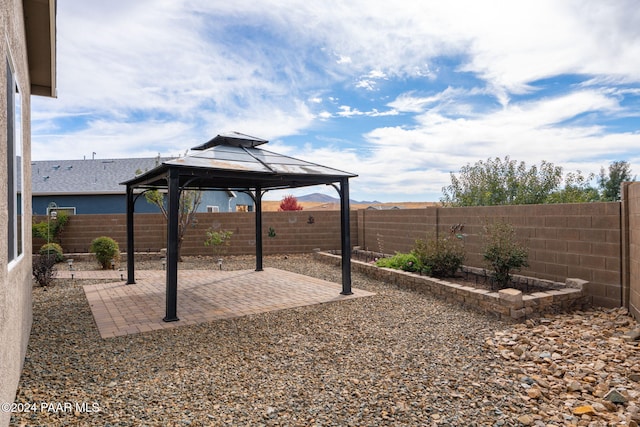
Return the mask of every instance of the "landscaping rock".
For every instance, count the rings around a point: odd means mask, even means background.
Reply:
[[[298,308],[101,340],[79,281],[56,279],[56,285],[46,290],[36,287],[33,292],[33,327],[16,403],[87,403],[71,412],[32,411],[12,414],[11,425],[79,425],[237,425],[290,426],[395,425],[492,426],[637,425],[640,393],[635,375],[640,375],[639,342],[624,340],[625,334],[638,326],[624,309],[598,309],[555,315],[513,324],[358,274],[353,274],[353,288],[375,292],[376,296]],[[284,269],[340,283],[341,268],[317,262],[307,255],[265,256],[264,266]],[[254,257],[225,257],[225,269],[255,269]],[[186,259],[178,268],[217,269],[210,259]],[[617,404],[603,398],[613,389],[627,401]],[[138,263],[137,268],[158,268],[159,262]],[[578,414],[573,412],[582,407],[591,407]],[[73,267],[83,269],[79,261]]]
[[[603,398],[606,400],[613,403],[618,403],[622,404],[627,402],[627,399],[620,393],[614,389],[611,389]]]

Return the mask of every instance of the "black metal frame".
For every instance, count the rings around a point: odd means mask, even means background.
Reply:
[[[166,280],[166,303],[165,322],[179,321],[177,314],[178,232],[179,200],[181,191],[187,188],[203,190],[215,190],[228,189],[250,193],[255,202],[256,253],[256,271],[263,271],[262,204],[262,197],[268,190],[301,187],[323,184],[332,185],[340,194],[342,274],[342,295],[351,295],[351,244],[350,233],[349,178],[357,175],[345,173],[332,175],[324,174],[285,174],[216,170],[168,164],[162,164],[153,170],[124,183],[127,188],[127,284],[135,284],[134,243],[134,210],[136,199],[148,189],[166,188],[168,193],[167,249]],[[134,196],[134,189],[143,189],[143,192]]]

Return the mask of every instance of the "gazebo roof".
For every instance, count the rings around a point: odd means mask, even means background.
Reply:
[[[166,175],[170,169],[178,169],[180,174],[180,187],[204,189],[223,188],[241,191],[260,187],[265,190],[272,189],[299,187],[336,182],[343,178],[351,178],[358,175],[268,151],[257,147],[269,141],[234,132],[219,135],[204,144],[193,148],[194,152],[186,156],[165,161],[154,169],[123,183],[135,187],[166,187]]]

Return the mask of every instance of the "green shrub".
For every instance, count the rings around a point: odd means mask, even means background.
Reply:
[[[34,223],[32,225],[32,236],[35,238],[39,238],[50,241],[53,240],[53,234],[49,224],[45,220],[40,222]]]
[[[422,272],[427,275],[435,277],[453,277],[462,266],[465,258],[465,251],[463,241],[455,236],[453,235],[444,238],[434,238],[425,240],[417,239],[412,252],[422,266]]]
[[[64,258],[63,253],[63,249],[59,244],[55,243],[48,243],[41,246],[39,251],[40,255],[47,256],[45,257],[53,259],[55,263],[62,262]]]
[[[103,269],[109,269],[111,266],[111,261],[118,262],[120,258],[120,253],[118,243],[110,237],[102,236],[93,240],[90,247],[90,251],[95,254],[97,260]]]
[[[528,252],[526,248],[516,241],[514,228],[509,224],[504,222],[497,222],[485,226],[484,239],[483,256],[488,268],[493,271],[493,277],[501,288],[508,287],[511,280],[511,274],[512,270],[528,266]]]
[[[32,271],[34,280],[42,287],[50,286],[57,273],[54,258],[44,255],[34,255],[32,263]]]
[[[381,258],[376,261],[376,265],[380,267],[397,269],[410,272],[414,272],[419,271],[421,267],[417,258],[413,254],[409,253],[396,253],[393,257]]]
[[[58,211],[56,219],[49,219],[32,224],[32,236],[43,239],[50,242],[60,242],[60,236],[64,228],[69,223],[69,213],[62,211]]]
[[[217,231],[212,228],[206,231],[206,239],[204,243],[205,246],[212,246],[213,251],[214,255],[221,255],[226,254],[227,250],[230,245],[230,240],[233,233],[232,231],[223,230]]]

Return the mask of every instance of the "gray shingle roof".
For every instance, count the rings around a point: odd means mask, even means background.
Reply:
[[[126,194],[126,186],[119,184],[135,177],[136,171],[145,172],[152,169],[162,162],[171,158],[147,158],[96,159],[80,160],[59,160],[35,161],[31,162],[32,182],[32,192],[33,196],[49,194]]]

